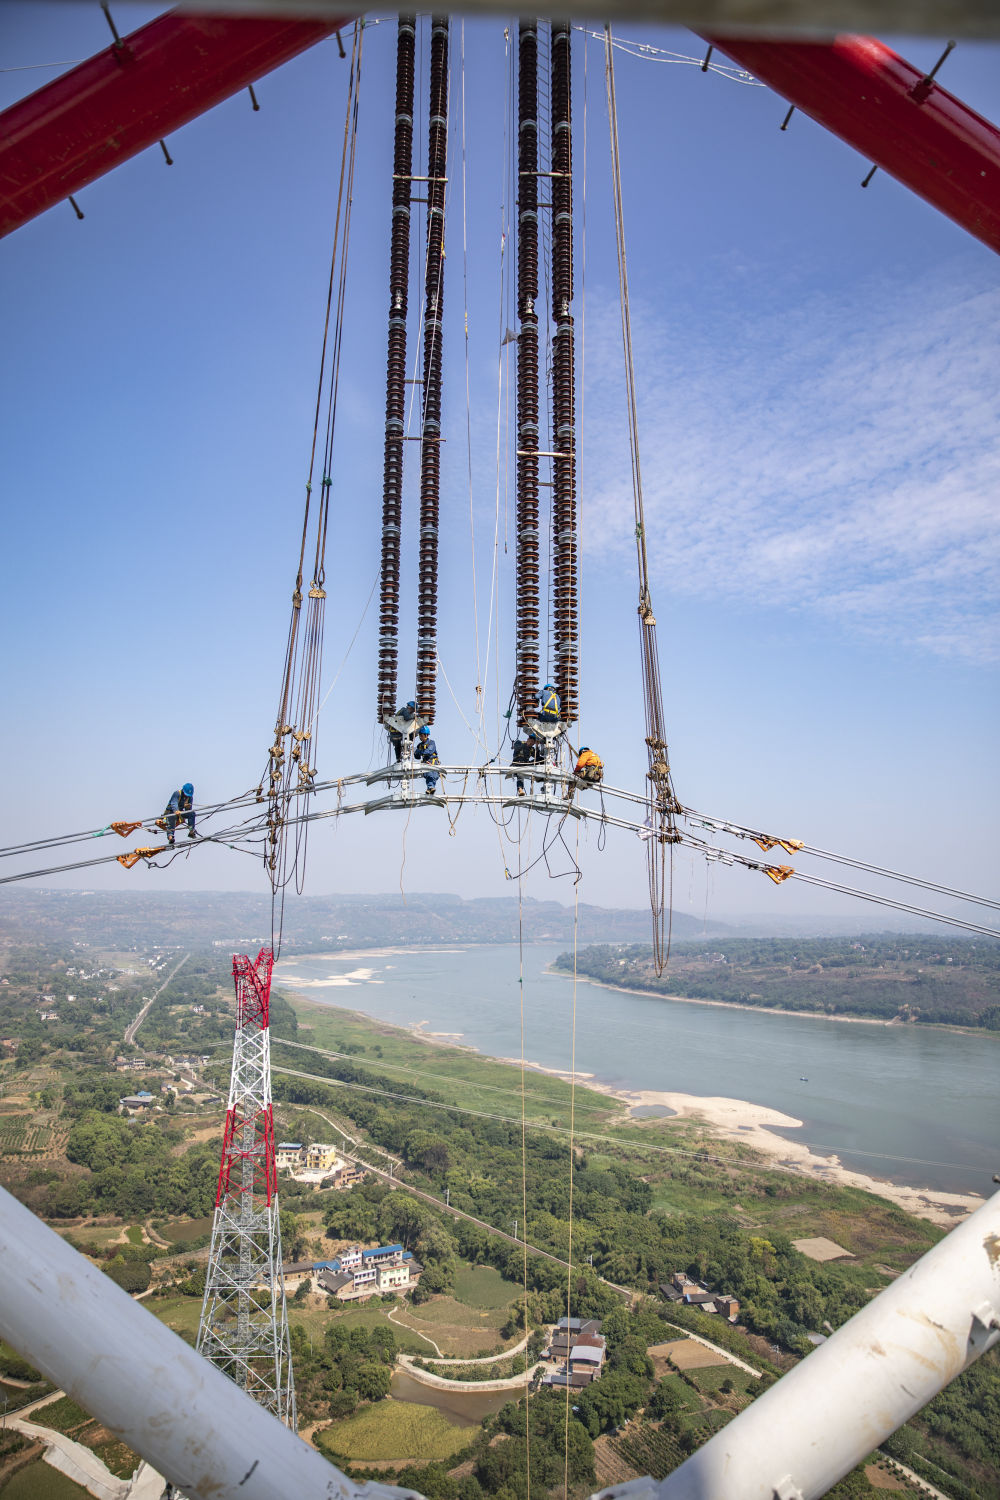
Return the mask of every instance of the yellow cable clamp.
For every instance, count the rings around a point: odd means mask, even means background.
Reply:
[[[759,837],[753,837],[753,842],[766,852],[772,848],[779,847],[783,849],[789,854],[793,854],[801,850],[804,846],[802,841],[790,839],[784,839],[763,835]]]
[[[793,867],[785,865],[778,866],[764,866],[763,871],[769,878],[777,884],[782,883],[795,873]]]
[[[121,837],[126,838],[133,832],[142,826],[142,821],[126,821],[122,820],[112,822],[109,826],[111,830],[120,835]]]
[[[166,851],[169,846],[164,845],[155,847],[140,847],[125,854],[117,856],[117,861],[128,870],[141,860],[147,859]]]

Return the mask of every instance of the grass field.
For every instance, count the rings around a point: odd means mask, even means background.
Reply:
[[[454,1297],[460,1302],[477,1309],[508,1309],[521,1295],[521,1289],[516,1284],[504,1279],[494,1267],[463,1265],[456,1275],[454,1285]]]
[[[467,1445],[469,1429],[453,1426],[442,1412],[433,1407],[388,1399],[377,1403],[317,1434],[314,1441],[329,1453],[353,1461],[406,1459],[445,1460]]]
[[[43,1461],[39,1460],[17,1471],[0,1490],[5,1500],[91,1500],[89,1492]]]
[[[194,1343],[197,1332],[201,1308],[201,1298],[178,1295],[160,1298],[156,1296],[146,1300],[143,1305],[152,1313],[176,1332],[186,1338],[188,1342]]]
[[[165,1226],[160,1232],[162,1238],[181,1247],[211,1233],[213,1220],[211,1215],[203,1218],[188,1220],[182,1220]]]
[[[354,1061],[404,1081],[423,1083],[446,1094],[452,1102],[475,1109],[484,1109],[484,1097],[492,1101],[489,1107],[506,1114],[520,1113],[520,1076],[507,1065],[466,1050],[429,1044],[401,1029],[377,1023],[349,1011],[341,1011],[305,1000],[288,990],[284,992],[299,1017],[301,1042],[340,1052],[345,1043],[360,1048]],[[569,1125],[571,1086],[556,1078],[529,1072],[524,1077],[529,1120]],[[576,1087],[576,1124],[597,1129],[619,1109],[616,1102],[593,1090]],[[273,1038],[273,1064],[311,1072],[309,1054],[283,1045]]]
[[[505,1346],[498,1329],[507,1321],[508,1314],[505,1308],[473,1308],[451,1296],[441,1296],[416,1308],[407,1305],[401,1308],[395,1322],[402,1320],[418,1332],[424,1332],[440,1349],[442,1353],[471,1357],[499,1352]],[[429,1352],[425,1344],[423,1352]]]

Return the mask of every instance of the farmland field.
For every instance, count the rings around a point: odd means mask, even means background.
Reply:
[[[385,1399],[315,1435],[314,1442],[327,1452],[354,1461],[398,1459],[447,1460],[468,1442],[468,1429],[456,1427],[435,1407]]]
[[[17,1471],[2,1488],[3,1500],[91,1500],[88,1491],[43,1461],[39,1460]]]

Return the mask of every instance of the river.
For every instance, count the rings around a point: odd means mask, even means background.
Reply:
[[[576,1069],[612,1087],[730,1097],[774,1108],[803,1121],[803,1128],[784,1134],[838,1156],[849,1168],[911,1187],[990,1194],[992,1173],[1000,1169],[1000,1043],[995,1037],[918,1025],[887,1027],[684,1002],[619,992],[581,979],[576,988]],[[516,945],[285,958],[276,967],[276,981],[312,1001],[342,1007],[403,1027],[416,1026],[497,1057],[520,1056],[519,956]],[[546,971],[561,948],[536,944],[524,950],[525,1057],[547,1068],[570,1070],[572,1054],[573,979]]]

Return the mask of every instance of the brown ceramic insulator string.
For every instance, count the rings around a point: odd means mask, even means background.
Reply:
[[[377,721],[381,723],[396,710],[398,686],[399,577],[402,510],[407,337],[413,138],[415,18],[411,15],[400,15],[398,23],[390,265],[390,288],[385,423]]]
[[[552,522],[553,596],[552,600],[554,680],[560,699],[563,723],[572,724],[579,716],[577,527],[575,395],[575,333],[571,308],[574,289],[573,204],[571,121],[571,28],[568,22],[551,23],[550,69],[551,189],[552,218],[551,245],[552,349],[552,451],[553,493]]]
[[[436,705],[439,508],[441,457],[441,413],[445,211],[448,157],[449,23],[447,16],[433,16],[431,22],[431,48],[427,166],[427,228],[423,338],[423,403],[421,437],[420,514],[416,672],[416,702],[418,715],[433,723]]]
[[[518,331],[516,368],[517,442],[516,471],[516,695],[520,721],[535,709],[539,690],[539,445],[538,262],[538,37],[536,21],[528,20],[519,25],[518,95],[517,276]]]

